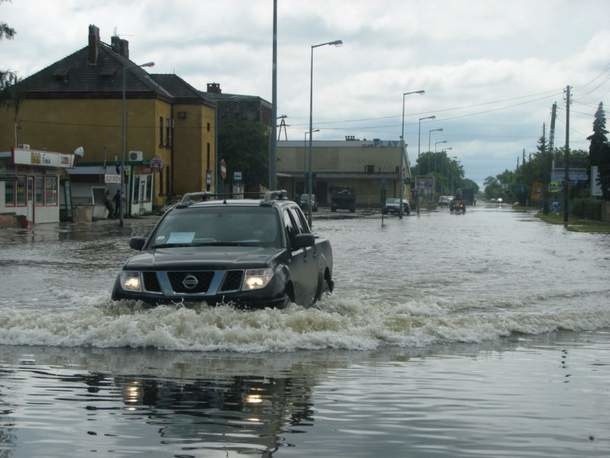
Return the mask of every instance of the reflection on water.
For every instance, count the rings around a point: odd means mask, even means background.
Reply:
[[[608,333],[578,335],[567,333],[535,338],[514,338],[499,344],[435,347],[426,351],[338,352],[305,352],[277,355],[198,354],[154,351],[53,349],[33,347],[0,347],[1,370],[0,375],[0,456],[184,456],[419,456],[607,456],[610,446],[610,399],[607,389],[610,372]]]
[[[439,213],[386,221],[385,228],[374,218],[318,221],[315,229],[334,242],[336,292],[314,307],[246,312],[229,307],[160,307],[148,310],[135,303],[110,304],[109,291],[120,263],[130,254],[126,241],[128,234],[146,232],[150,220],[124,232],[112,225],[37,228],[34,233],[15,231],[0,232],[0,457],[65,456],[376,456],[610,456],[609,343],[610,237],[571,233],[507,211],[478,209],[462,216]]]

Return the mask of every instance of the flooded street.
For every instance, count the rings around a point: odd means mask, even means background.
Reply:
[[[34,233],[8,229],[0,231],[0,456],[314,456],[608,456],[610,452],[610,236],[569,232],[537,221],[531,214],[481,206],[459,216],[443,211],[385,221],[372,217],[314,220],[314,230],[333,243],[335,292],[310,309],[293,305],[284,310],[239,311],[228,306],[164,307],[145,309],[139,304],[110,302],[110,289],[121,263],[132,254],[127,245],[128,235],[143,235],[155,220],[144,218],[122,232],[113,224],[36,228]]]

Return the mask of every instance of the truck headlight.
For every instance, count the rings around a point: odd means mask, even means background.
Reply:
[[[138,292],[142,290],[142,284],[140,272],[126,271],[121,272],[120,279],[121,286],[123,290],[130,291],[134,291]]]
[[[259,289],[263,288],[267,286],[271,280],[273,276],[273,270],[270,268],[266,268],[264,269],[254,269],[246,270],[244,280],[244,284],[243,289],[248,290],[252,290]]]

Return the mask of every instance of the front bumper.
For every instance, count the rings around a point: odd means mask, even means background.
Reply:
[[[161,291],[127,291],[121,287],[119,274],[115,282],[112,293],[112,300],[139,300],[153,305],[166,304],[205,302],[209,305],[215,305],[223,303],[231,303],[248,308],[274,307],[278,308],[286,305],[289,301],[285,289],[285,282],[277,272],[267,286],[261,289],[251,290],[219,291],[214,285],[214,279],[206,292],[198,293],[183,293],[177,292],[160,281],[163,286]],[[214,273],[214,278],[223,276],[225,272],[219,271]],[[164,278],[165,272],[154,272],[160,278]]]

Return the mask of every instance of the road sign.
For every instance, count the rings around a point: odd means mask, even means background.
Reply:
[[[156,169],[160,169],[163,167],[163,163],[162,159],[158,156],[154,156],[151,160],[150,164],[151,168]]]
[[[242,172],[240,171],[234,171],[233,174],[233,181],[241,181],[242,179]]]

